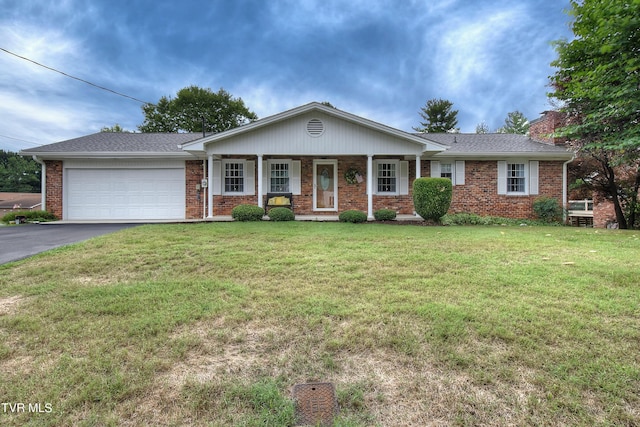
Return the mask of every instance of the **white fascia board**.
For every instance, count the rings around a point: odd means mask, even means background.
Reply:
[[[485,153],[471,152],[442,152],[427,158],[440,159],[450,158],[476,160],[491,160],[515,158],[540,159],[543,160],[562,160],[566,161],[574,157],[574,153],[569,151],[565,153],[563,152],[489,152]]]
[[[29,155],[34,155],[43,160],[51,160],[87,158],[131,158],[174,159],[190,159],[194,157],[186,152],[180,153],[182,152],[163,153],[159,152],[42,152],[36,153],[30,152]]]

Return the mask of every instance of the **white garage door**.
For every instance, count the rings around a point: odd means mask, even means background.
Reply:
[[[153,219],[183,219],[185,215],[185,168],[139,169],[66,169],[64,185],[65,189],[65,220],[109,220],[132,219],[140,220]]]

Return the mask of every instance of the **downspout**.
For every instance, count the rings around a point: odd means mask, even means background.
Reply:
[[[34,161],[35,161],[41,165],[41,210],[45,211],[46,209],[46,166],[45,162],[41,160],[35,155],[32,156],[32,157]]]
[[[568,193],[568,178],[567,165],[572,162],[575,158],[575,152],[571,159],[563,163],[562,178],[563,192],[562,196],[563,216],[563,223],[566,222],[567,218]]]
[[[206,219],[206,209],[207,197],[205,193],[209,190],[206,189],[201,187],[202,200],[203,206],[203,219]],[[207,160],[203,159],[202,163],[203,169],[203,180],[207,178],[206,170],[206,166]]]

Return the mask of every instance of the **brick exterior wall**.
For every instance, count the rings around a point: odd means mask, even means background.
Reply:
[[[453,197],[449,213],[473,213],[483,216],[497,216],[509,218],[534,218],[533,203],[537,198],[544,196],[554,198],[562,205],[562,161],[539,161],[539,194],[527,196],[497,195],[497,161],[473,161],[467,160],[465,164],[465,185],[458,185],[453,187]],[[429,177],[429,171],[423,175]]]
[[[449,213],[475,213],[481,215],[490,215],[514,218],[530,218],[534,216],[532,208],[534,200],[541,196],[547,196],[562,201],[562,161],[539,161],[539,194],[530,196],[510,196],[497,194],[497,161],[475,161],[467,160],[465,164],[465,185],[454,186],[452,203]],[[363,156],[338,157],[337,177],[338,181],[338,212],[353,209],[367,212],[366,178],[367,158]],[[196,186],[203,178],[203,166],[201,160],[190,160],[185,162],[185,175],[186,195],[185,219],[200,219],[208,213],[202,210],[207,197],[207,190],[201,190],[199,200]],[[294,212],[299,215],[335,215],[336,212],[313,212],[313,157],[293,157],[292,160],[301,160],[301,195],[294,195]],[[63,218],[63,161],[46,161],[46,209],[60,218]],[[373,211],[384,208],[394,210],[400,214],[410,214],[414,213],[412,194],[412,183],[415,176],[415,160],[409,160],[409,194],[401,196],[373,195]],[[231,209],[240,204],[257,204],[257,196],[234,196],[214,195],[213,215],[231,215]],[[350,184],[345,181],[344,174],[350,167],[359,170],[365,179],[362,183]],[[430,161],[421,161],[421,176],[430,176]],[[611,215],[602,215],[603,219],[602,223],[594,226],[604,227]],[[393,159],[404,160],[404,157],[383,157]],[[259,177],[256,176],[255,187],[257,192]],[[256,157],[247,159],[258,161]]]
[[[49,160],[45,161],[46,169],[46,191],[45,198],[46,210],[56,215],[59,219],[63,218],[63,161],[53,161]]]
[[[617,222],[614,205],[611,201],[603,197],[596,195],[593,201],[594,202],[593,209],[593,228],[607,228],[613,224],[617,224]]]
[[[448,213],[472,213],[513,218],[534,218],[533,203],[538,197],[545,196],[554,198],[562,204],[562,161],[539,161],[539,194],[528,196],[497,195],[497,161],[475,161],[467,160],[465,164],[465,185],[454,186],[452,203]],[[338,212],[353,209],[367,212],[366,178],[367,158],[363,156],[338,157]],[[337,212],[318,212],[313,210],[313,157],[285,157],[289,159],[301,161],[301,195],[294,195],[294,212],[299,215],[335,215]],[[409,159],[409,195],[391,196],[373,195],[373,211],[384,208],[395,210],[399,214],[413,214],[412,182],[415,176],[415,161]],[[222,196],[214,196],[214,215],[230,215],[232,208],[242,203],[257,204],[257,196]],[[343,176],[350,167],[359,170],[365,179],[362,183],[348,184]],[[430,162],[422,160],[421,165],[421,176],[430,177]],[[385,157],[385,159],[405,160],[403,157]],[[265,156],[264,160],[278,158]],[[256,176],[255,188],[257,192],[258,185]],[[263,203],[267,202],[263,196]]]
[[[338,181],[338,212],[353,209],[367,211],[366,177],[367,163],[367,158],[363,156],[338,157],[337,177]],[[304,215],[327,216],[336,215],[336,211],[320,212],[313,210],[313,157],[292,157],[264,157],[263,160],[282,158],[301,161],[301,195],[294,195],[294,212],[298,215]],[[412,214],[414,210],[410,184],[409,195],[399,196],[373,196],[373,211],[383,208],[393,209],[401,214]],[[233,208],[241,203],[257,204],[257,196],[236,196],[214,195],[214,215],[230,215]],[[362,183],[351,184],[347,183],[344,177],[345,172],[351,168],[358,169],[365,179]],[[409,161],[409,175],[411,183],[415,174],[415,161]],[[393,157],[385,156],[384,159],[392,159],[405,160],[401,157]],[[257,193],[259,177],[256,176],[255,188]],[[249,158],[244,159],[257,161],[257,157]],[[263,204],[267,202],[263,195]]]
[[[201,184],[203,177],[203,161],[199,160],[189,160],[185,162],[185,192],[186,196],[185,205],[185,219],[195,219],[202,218],[207,215],[204,209],[207,197],[207,189],[202,189],[198,192],[196,186]]]

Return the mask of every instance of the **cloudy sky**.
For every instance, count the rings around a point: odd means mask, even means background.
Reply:
[[[313,101],[328,101],[340,109],[410,132],[419,122],[418,112],[428,99],[441,98],[454,102],[462,132],[474,132],[477,124],[484,121],[492,131],[500,127],[509,111],[520,110],[531,120],[550,107],[546,96],[548,77],[554,72],[549,63],[557,57],[550,41],[571,37],[568,14],[569,0],[193,0],[171,1],[143,0],[0,0],[0,79],[0,149],[14,151],[89,134],[116,123],[131,131],[143,122],[140,102],[91,86],[12,55],[7,51],[143,102],[157,102],[161,96],[174,96],[179,89],[192,85],[225,90],[242,99],[261,118]]]

